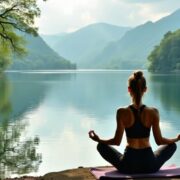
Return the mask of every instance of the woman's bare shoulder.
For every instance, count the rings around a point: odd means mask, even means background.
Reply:
[[[126,106],[122,107],[121,107],[117,109],[117,114],[116,115],[117,119],[119,122],[123,122],[124,125],[126,120],[127,121],[128,118],[129,120],[130,111],[129,113],[129,108]]]
[[[149,106],[145,106],[146,110],[154,112],[158,112],[158,109],[155,107]]]
[[[117,113],[120,114],[124,114],[129,113],[130,109],[129,110],[129,106],[122,106],[124,107],[120,107],[117,109]]]
[[[129,109],[129,106],[122,106],[118,108],[117,111],[125,111]]]
[[[157,116],[159,113],[158,109],[156,107],[146,106],[145,109],[146,112],[152,115],[153,115]]]

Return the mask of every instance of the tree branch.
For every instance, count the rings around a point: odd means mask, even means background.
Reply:
[[[3,25],[3,24],[7,24],[12,26],[18,30],[22,32],[26,32],[25,29],[18,27],[16,23],[5,21],[0,21],[0,24],[4,32],[5,29]]]
[[[6,40],[9,40],[11,45],[12,46],[14,50],[16,50],[16,46],[15,46],[13,41],[11,37],[10,39],[9,35],[8,37],[7,34],[4,34],[0,32],[0,36]]]
[[[0,22],[0,24],[3,30],[4,33],[5,29],[4,25]]]
[[[11,11],[16,10],[14,8],[18,6],[18,4],[13,5],[11,8],[6,9],[1,15],[0,13],[0,17],[4,18],[4,15],[10,12]]]

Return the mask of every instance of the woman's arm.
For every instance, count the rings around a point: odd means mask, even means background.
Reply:
[[[123,109],[119,109],[117,112],[116,117],[117,126],[114,137],[110,139],[106,140],[100,139],[97,134],[93,131],[90,131],[89,133],[89,137],[95,141],[96,141],[100,143],[111,145],[120,145],[122,138],[124,130],[124,126],[122,120],[123,113]]]
[[[159,113],[157,109],[154,109],[154,115],[152,127],[154,137],[157,145],[170,144],[176,142],[180,140],[180,135],[179,135],[175,138],[169,139],[162,136],[159,123]]]

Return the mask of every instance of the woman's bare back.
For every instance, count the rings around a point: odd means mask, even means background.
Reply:
[[[145,107],[141,113],[141,119],[140,119],[143,125],[148,128],[151,128],[152,126],[155,115],[155,109],[150,107]],[[132,111],[129,106],[125,108],[120,108],[122,109],[118,112],[123,114],[121,114],[121,121],[123,121],[124,128],[129,128],[134,125],[135,120],[134,115]],[[149,138],[128,138],[127,136],[127,146],[138,149],[141,148],[151,147],[150,146]]]

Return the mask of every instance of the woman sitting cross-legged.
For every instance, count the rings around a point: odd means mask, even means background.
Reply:
[[[127,107],[117,109],[116,121],[117,119],[117,128],[114,136],[112,139],[104,140],[100,138],[93,130],[89,132],[89,137],[94,141],[98,142],[97,149],[102,157],[111,164],[115,167],[122,173],[126,173],[130,174],[137,173],[152,173],[158,171],[165,162],[172,157],[177,147],[175,143],[180,140],[180,135],[173,139],[169,139],[162,136],[159,124],[159,114],[157,109],[152,107],[145,106],[142,102],[142,98],[147,89],[146,85],[146,81],[143,75],[143,71],[135,71],[130,77],[128,81],[128,90],[132,100],[132,104]],[[119,152],[110,145],[120,145],[124,131],[125,131],[127,139],[127,145],[125,149],[123,154]],[[157,145],[161,145],[157,151],[153,152],[149,141],[151,127]]]

